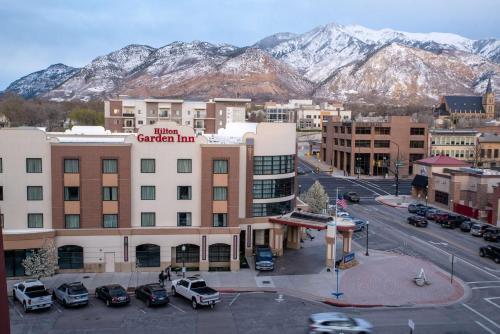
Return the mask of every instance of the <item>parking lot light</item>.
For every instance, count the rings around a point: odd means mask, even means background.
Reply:
[[[369,221],[366,221],[366,251],[365,256],[369,256],[369,246],[368,248],[369,242]]]
[[[185,257],[186,245],[183,244],[181,248],[181,249],[183,253],[183,257],[182,255],[183,260],[183,264],[182,273],[183,279],[185,276],[186,269],[185,266]]]

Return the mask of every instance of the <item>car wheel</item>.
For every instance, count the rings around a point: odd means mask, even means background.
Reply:
[[[95,295],[96,300],[97,299],[100,299],[98,292],[96,290]]]
[[[494,262],[498,264],[499,262],[500,264],[500,258],[496,257],[495,259],[494,257]]]
[[[192,301],[192,307],[193,309],[197,309],[198,305],[195,298],[193,298]]]
[[[28,313],[29,312],[29,308],[28,310],[27,306],[25,302],[23,302],[23,308],[25,313]]]
[[[485,254],[483,250],[479,250],[481,251],[479,253],[480,257],[485,257]]]
[[[172,287],[171,290],[171,295],[175,297],[176,295],[176,291],[174,287]]]
[[[109,307],[110,307],[111,303],[110,303],[109,299],[106,299],[106,306]]]

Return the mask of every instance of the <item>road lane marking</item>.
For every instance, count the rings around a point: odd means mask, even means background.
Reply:
[[[430,243],[434,245],[441,245],[446,246],[449,244],[445,242],[441,242],[427,241]]]
[[[238,293],[231,301],[229,304],[230,307],[237,299],[240,295],[240,293]]]
[[[489,298],[484,298],[484,300],[490,303],[496,307],[500,309],[500,305],[490,300],[495,299],[500,299],[500,297],[491,297]]]
[[[370,191],[371,192],[380,196],[381,194],[361,184],[349,179],[344,179],[354,184],[362,187]]]
[[[485,266],[482,268],[486,268],[484,269],[495,272],[500,272],[500,269],[493,269]]]
[[[186,313],[186,311],[184,310],[172,303],[168,304],[170,305],[176,309],[184,313]]]
[[[477,321],[474,322],[477,324],[481,327],[486,331],[489,333],[494,334],[495,334],[495,332],[487,327],[488,326],[483,325],[481,322]]]
[[[478,281],[470,282],[466,282],[464,283],[471,284],[475,284],[490,283],[500,283],[500,280],[495,280],[497,281]]]
[[[462,305],[471,311],[482,317],[482,318],[486,320],[492,324],[496,327],[500,329],[500,326],[495,322],[479,312],[471,307],[463,303],[462,304]]]

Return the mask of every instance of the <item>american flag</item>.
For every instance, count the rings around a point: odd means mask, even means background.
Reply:
[[[347,202],[346,200],[342,198],[343,199],[337,199],[336,201],[336,205],[339,206],[344,209],[347,207]]]

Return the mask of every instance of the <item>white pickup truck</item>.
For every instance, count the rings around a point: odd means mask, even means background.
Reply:
[[[44,284],[38,280],[26,280],[28,281],[21,282],[14,285],[13,294],[14,299],[20,302],[23,306],[24,311],[27,312],[35,309],[46,308],[51,308],[53,301],[51,295],[45,288]]]
[[[215,290],[211,288],[207,287],[205,282],[202,278],[195,276],[175,280],[172,283],[171,293],[173,297],[174,296],[179,295],[191,301],[193,309],[195,309],[200,305],[214,307],[215,304],[220,302],[220,294]]]

